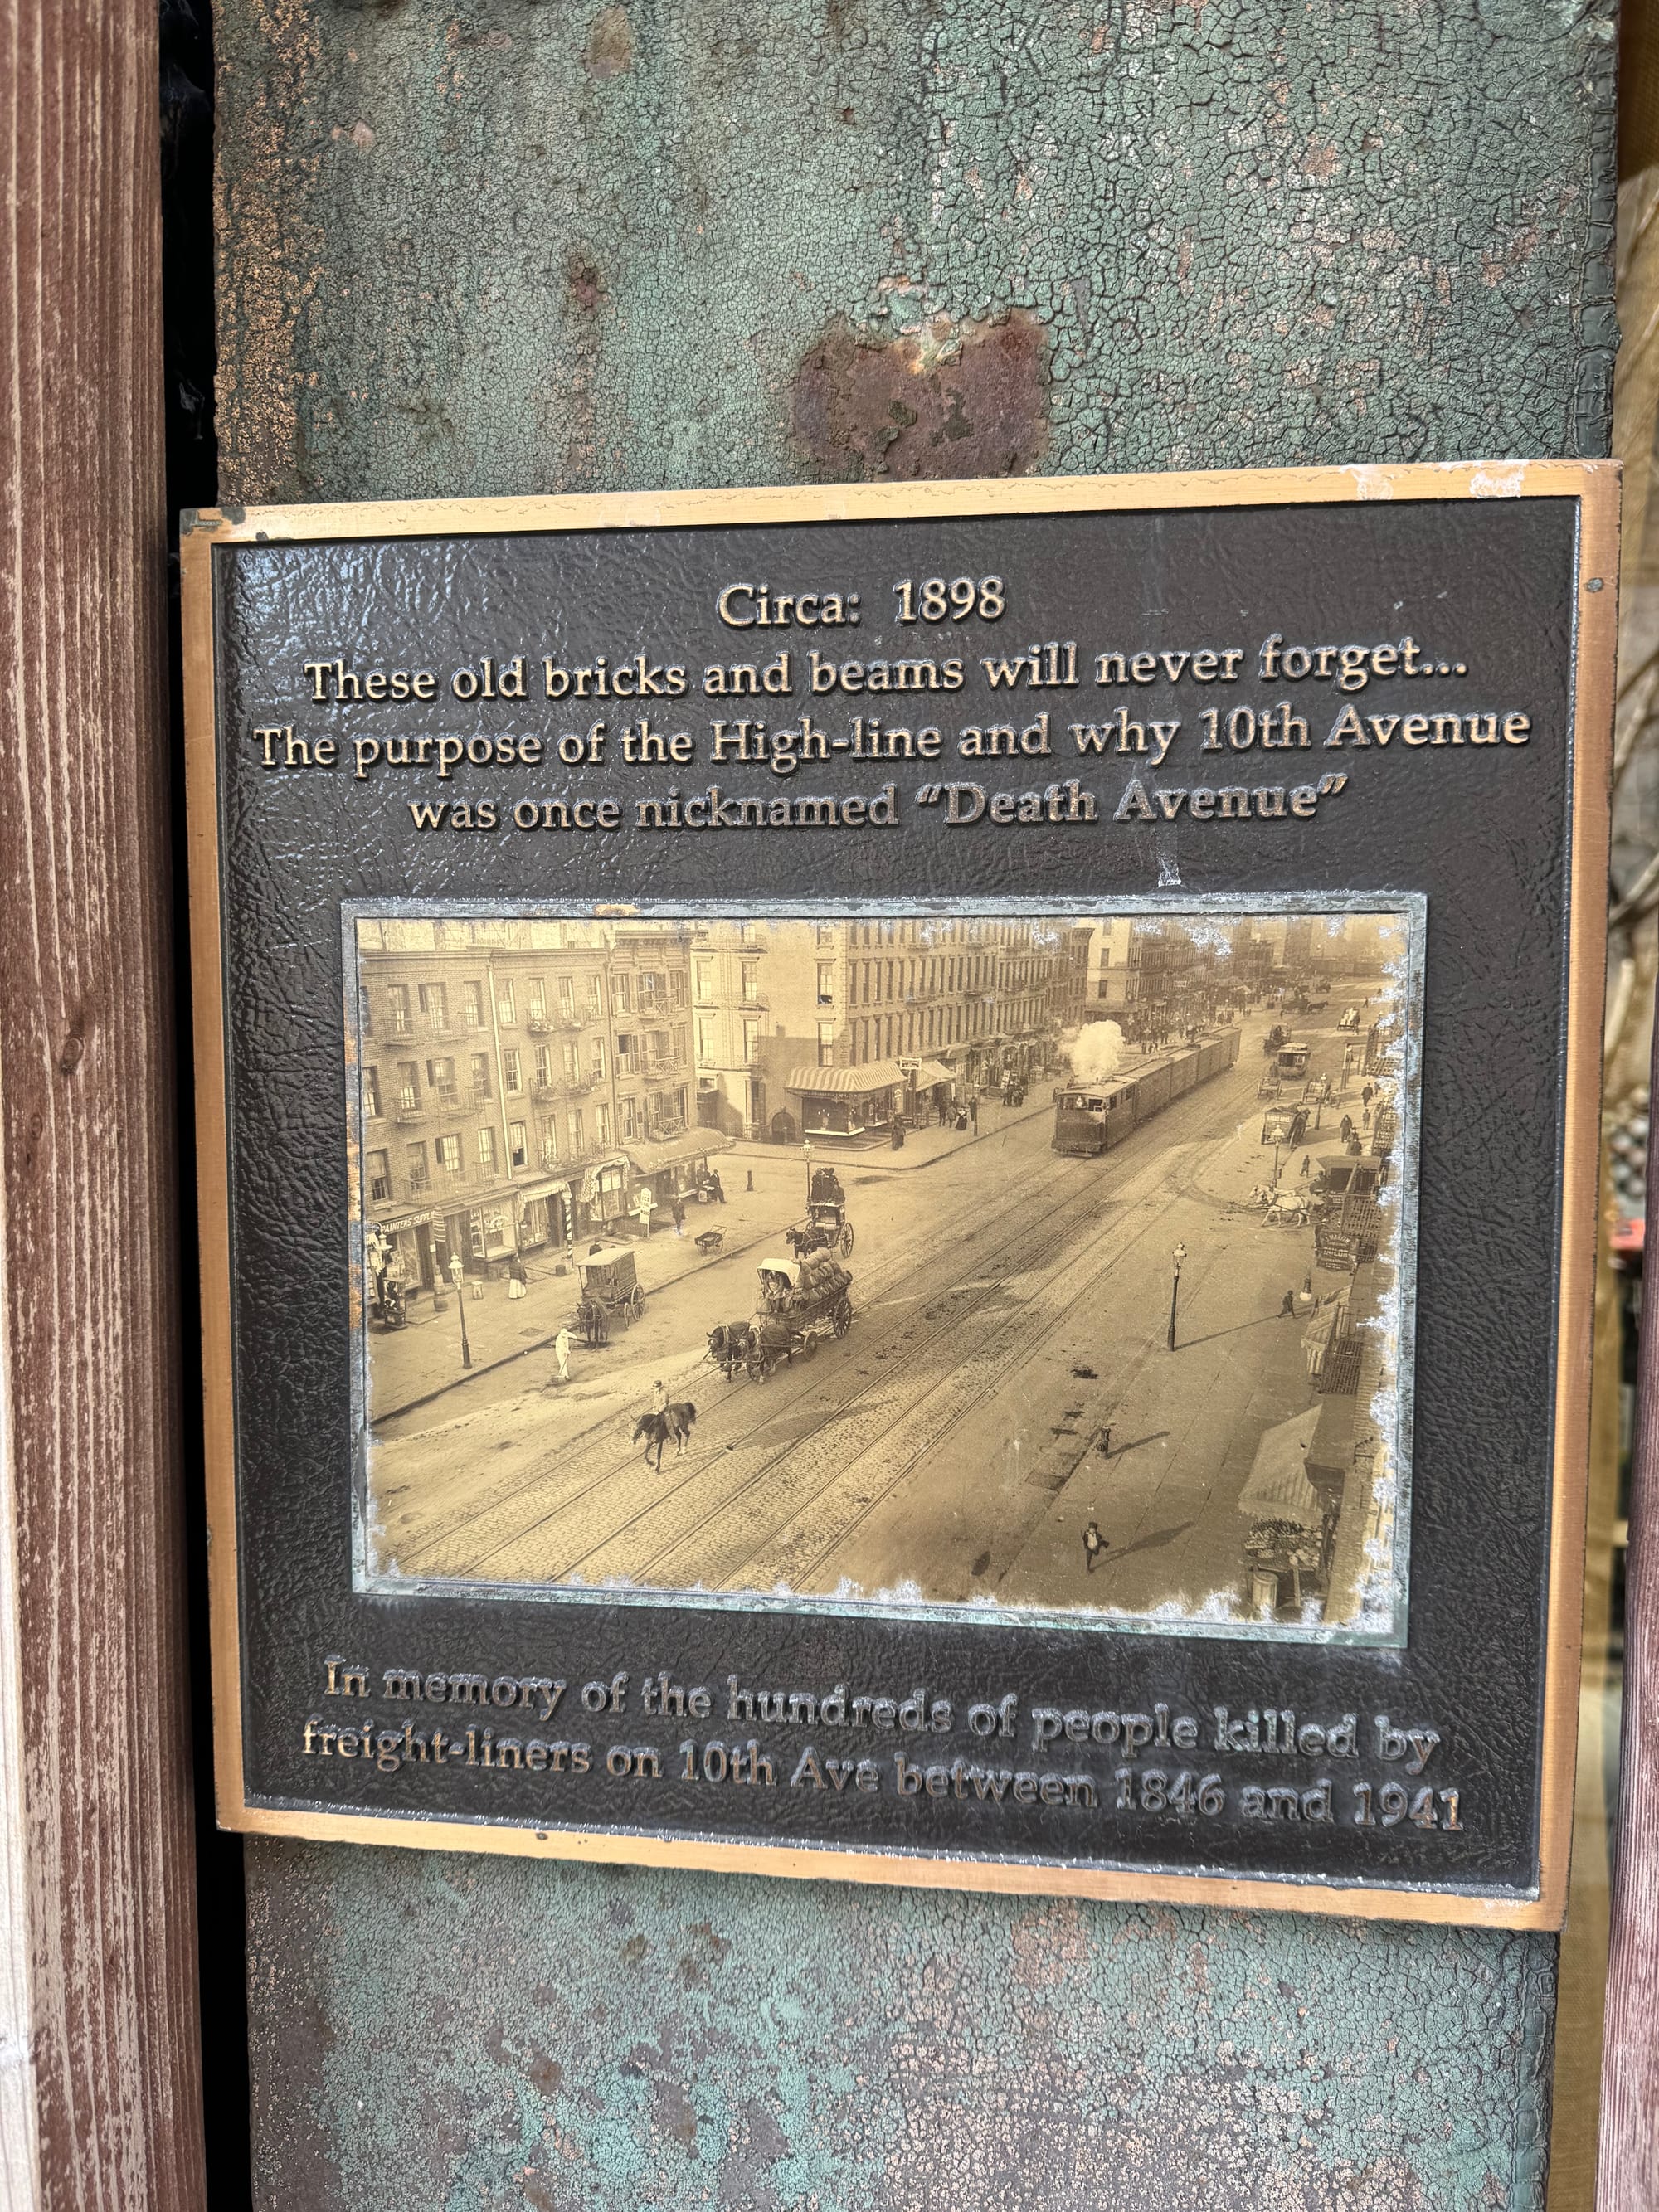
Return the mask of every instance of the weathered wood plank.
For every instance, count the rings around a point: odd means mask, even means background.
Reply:
[[[0,1318],[4,1358],[0,1425],[0,1811],[9,1848],[0,1871],[0,2198],[9,2212],[193,2212],[203,2197],[178,1394],[169,882],[156,30],[154,0],[6,0],[0,7],[0,586],[5,672],[0,684],[0,892],[7,969],[0,1004]]]

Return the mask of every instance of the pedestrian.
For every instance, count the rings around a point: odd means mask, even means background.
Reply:
[[[1096,1518],[1091,1517],[1082,1530],[1082,1541],[1085,1553],[1087,1573],[1091,1576],[1098,1559],[1107,1547],[1107,1540],[1103,1536]]]
[[[1345,1112],[1340,1124],[1340,1133],[1345,1143],[1352,1134],[1354,1126],[1352,1116]]]
[[[746,1181],[745,1188],[746,1194],[753,1194],[755,1188],[753,1170],[751,1166],[746,1171]]]
[[[671,1210],[676,1237],[684,1237],[686,1212],[683,1196],[677,1191],[671,1200]]]
[[[1367,1103],[1363,1106],[1360,1126],[1362,1129],[1369,1129],[1371,1117],[1370,1105]]]
[[[1308,1179],[1310,1173],[1310,1155],[1305,1152],[1302,1158],[1299,1171],[1300,1179]]]
[[[1293,1288],[1286,1288],[1279,1310],[1279,1317],[1297,1318],[1297,1305],[1296,1294]]]
[[[572,1341],[568,1326],[562,1326],[555,1340],[554,1347],[558,1365],[558,1380],[562,1385],[569,1381],[569,1360]]]
[[[1112,1425],[1109,1422],[1101,1425],[1097,1434],[1097,1449],[1099,1455],[1104,1458],[1110,1458]]]
[[[521,1257],[515,1252],[509,1260],[507,1269],[507,1296],[510,1301],[522,1300],[527,1294],[527,1280]]]
[[[1363,1086],[1361,1095],[1363,1105],[1368,1109],[1374,1095],[1374,1087],[1368,1082]]]
[[[969,1113],[973,1133],[975,1137],[978,1133],[979,1118],[978,1093],[970,1095],[969,1102]]]
[[[710,1170],[709,1182],[713,1197],[715,1201],[723,1206],[726,1201],[722,1182],[718,1170]]]

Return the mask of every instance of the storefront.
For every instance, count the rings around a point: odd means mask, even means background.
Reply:
[[[365,1257],[373,1279],[391,1266],[407,1294],[433,1286],[434,1269],[430,1212],[405,1206],[389,1206],[375,1209],[365,1231]]]
[[[957,1080],[951,1068],[939,1061],[929,1059],[913,1063],[904,1063],[908,1080],[905,1109],[906,1117],[914,1127],[923,1127],[935,1123],[945,1126],[951,1116]]]
[[[621,1152],[592,1163],[584,1170],[577,1205],[576,1234],[586,1236],[611,1231],[622,1221],[628,1206],[627,1189],[628,1162]]]
[[[572,1227],[570,1185],[567,1178],[545,1177],[520,1187],[516,1194],[519,1213],[517,1243],[520,1254],[545,1251],[561,1255],[570,1238]]]
[[[643,1215],[666,1221],[677,1198],[685,1204],[699,1202],[708,1182],[711,1159],[731,1148],[734,1139],[716,1130],[701,1127],[659,1141],[641,1140],[623,1146],[630,1173],[628,1209],[638,1220]]]
[[[894,1116],[904,1111],[908,1089],[904,1068],[896,1060],[878,1060],[858,1066],[799,1067],[792,1072],[786,1087],[798,1103],[802,1125],[801,1134],[808,1140],[853,1146],[876,1143],[885,1137]]]

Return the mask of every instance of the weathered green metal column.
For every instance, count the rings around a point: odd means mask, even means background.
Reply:
[[[219,0],[222,493],[227,501],[332,499],[782,480],[1605,453],[1612,362],[1613,9],[1544,0]],[[1306,1918],[1116,1908],[261,1843],[248,1850],[258,2203],[291,2212],[531,2208],[1076,2206],[1537,2207],[1543,2193],[1554,1960],[1551,1939]]]

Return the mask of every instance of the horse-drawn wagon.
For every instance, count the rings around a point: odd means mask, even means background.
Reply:
[[[638,1282],[634,1247],[619,1244],[596,1244],[576,1260],[580,1299],[568,1323],[593,1349],[608,1342],[610,1320],[615,1316],[626,1326],[643,1316],[644,1294]]]
[[[845,1335],[853,1321],[849,1273],[826,1253],[764,1257],[758,1265],[759,1304],[751,1320],[720,1325],[708,1334],[708,1353],[729,1381],[740,1366],[753,1381],[765,1381],[781,1361],[792,1364],[796,1354],[811,1358],[823,1342]]]
[[[811,1170],[809,1182],[807,1217],[803,1223],[788,1226],[783,1233],[797,1260],[816,1253],[839,1249],[843,1257],[851,1255],[855,1243],[854,1230],[847,1216],[844,1188],[833,1166],[822,1165]]]

